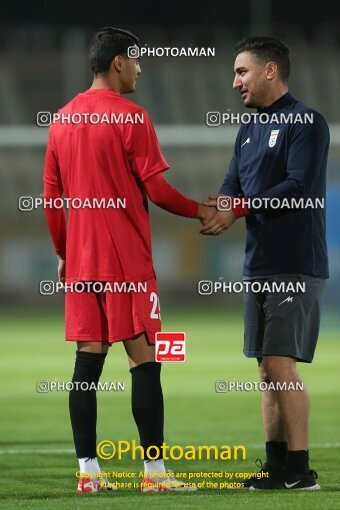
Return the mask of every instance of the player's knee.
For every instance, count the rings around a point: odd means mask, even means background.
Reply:
[[[72,382],[85,382],[97,384],[101,375],[105,361],[106,353],[100,353],[81,351],[76,351],[76,358]],[[78,388],[72,388],[76,390]]]
[[[83,352],[93,353],[97,354],[98,353],[107,353],[109,349],[110,345],[108,342],[79,342],[81,341],[77,342],[77,350]]]

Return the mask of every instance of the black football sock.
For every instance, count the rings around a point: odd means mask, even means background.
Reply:
[[[81,383],[93,383],[97,386],[102,371],[106,355],[106,353],[94,353],[77,351],[74,373],[72,380],[73,383],[79,382],[79,385],[74,384],[72,389],[69,394],[69,408],[75,446],[77,458],[96,457],[96,433],[97,411],[96,389],[86,389],[87,385],[83,385],[83,389],[81,389]]]
[[[301,474],[305,474],[309,473],[309,454],[308,450],[301,450],[299,451],[288,451],[287,471],[293,472]]]
[[[287,442],[273,441],[266,441],[266,463],[269,468],[275,470],[279,470],[285,468],[287,463],[288,446]]]
[[[163,397],[160,378],[161,364],[156,362],[147,362],[130,369],[132,377],[132,411],[139,433],[141,446],[144,448],[145,460],[147,460],[146,449],[152,446],[157,446],[160,450],[164,440],[163,434],[164,420],[164,412]],[[157,457],[157,450],[151,447],[149,455],[152,459],[162,458],[162,454],[161,449]]]

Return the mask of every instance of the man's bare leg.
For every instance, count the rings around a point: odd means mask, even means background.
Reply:
[[[288,448],[285,427],[282,418],[277,396],[277,392],[269,389],[261,392],[262,416],[265,440],[266,459],[263,471],[276,472],[285,468],[287,463]],[[261,381],[267,383],[271,383],[264,366],[263,359],[258,357],[259,372]]]
[[[261,393],[262,407],[262,415],[265,439],[266,442],[272,441],[287,442],[287,438],[283,420],[281,415],[276,391],[270,390],[266,390]],[[262,358],[258,359],[259,367],[260,380],[268,384],[270,381],[268,375],[265,370],[264,365],[262,362]]]
[[[277,434],[279,436],[285,429],[287,437],[289,451],[308,450],[308,430],[309,400],[307,392],[304,390],[276,391],[276,398],[271,408],[269,403],[274,401],[267,399],[265,408],[267,433]],[[261,365],[270,382],[277,383],[293,383],[295,387],[297,383],[302,383],[301,379],[296,370],[296,363],[295,359],[289,357],[275,356],[264,356]],[[269,417],[272,408],[272,418]]]
[[[263,482],[262,488],[278,488],[301,488],[315,490],[321,488],[316,482],[316,475],[309,468],[308,435],[309,399],[305,389],[299,389],[302,385],[302,381],[296,370],[296,360],[290,357],[278,356],[264,356],[260,364],[260,372],[265,381],[277,385],[285,384],[294,388],[290,390],[283,390],[277,389],[266,392],[262,400],[263,420],[266,438],[267,463],[272,476],[271,481]],[[283,441],[287,438],[288,447]]]
[[[268,471],[269,476],[262,479],[251,479],[247,486],[253,489],[292,489],[315,490],[320,489],[315,472],[309,469],[308,434],[309,398],[305,389],[300,389],[302,382],[296,370],[296,360],[290,357],[278,356],[266,356],[258,360],[261,379],[266,382],[282,386],[283,383],[296,389],[282,390],[278,389],[265,391],[262,395],[262,406],[263,422],[265,434],[267,459],[264,471]]]

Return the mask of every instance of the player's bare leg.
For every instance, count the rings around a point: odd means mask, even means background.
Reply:
[[[77,342],[77,350],[79,351],[95,353],[107,353],[110,346],[111,345],[107,342]]]
[[[123,343],[127,354],[130,367],[131,368],[135,367],[143,363],[150,362],[155,362],[155,349],[154,345],[149,344],[146,337],[144,333],[139,335],[132,339],[125,340]]]

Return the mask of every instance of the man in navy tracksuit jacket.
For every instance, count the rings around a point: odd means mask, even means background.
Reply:
[[[288,91],[288,78],[290,69],[289,50],[280,40],[268,37],[252,37],[238,43],[235,48],[235,77],[233,87],[240,92],[245,106],[258,109],[250,122],[244,123],[238,132],[233,158],[219,194],[231,198],[225,199],[213,194],[205,204],[219,208],[216,215],[200,232],[206,235],[218,235],[231,226],[239,216],[246,216],[247,235],[243,279],[264,283],[276,283],[278,289],[283,284],[289,289],[288,283],[304,285],[304,292],[280,291],[244,292],[244,354],[258,359],[261,379],[274,388],[262,392],[262,410],[266,441],[266,463],[261,469],[269,473],[269,478],[251,479],[246,485],[254,489],[297,489],[316,490],[320,488],[315,471],[309,470],[308,433],[308,396],[304,389],[295,391],[276,391],[285,383],[301,388],[302,382],[296,370],[296,361],[312,362],[319,332],[321,300],[328,271],[328,264],[325,231],[325,213],[326,169],[329,144],[329,132],[327,124],[321,114],[299,102]]]

